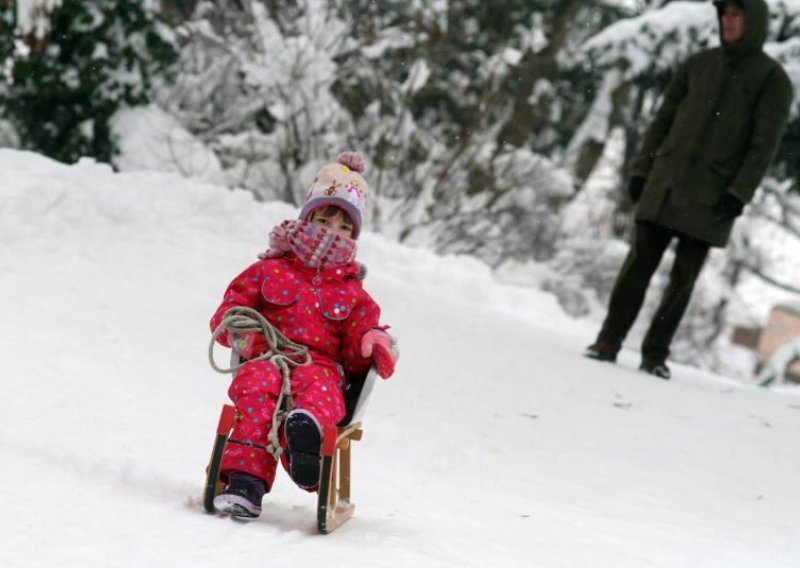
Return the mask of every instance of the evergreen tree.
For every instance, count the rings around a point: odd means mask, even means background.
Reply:
[[[11,79],[13,62],[14,46],[14,33],[15,15],[13,3],[4,3],[0,2],[0,73],[1,77],[0,84],[0,97],[5,90]]]
[[[165,76],[176,55],[165,29],[160,27],[145,0],[118,1],[112,0],[63,0],[50,15],[50,34],[26,54],[16,53],[10,73],[11,83],[0,94],[0,108],[19,133],[23,147],[32,149],[64,162],[75,162],[82,156],[91,156],[102,161],[110,161],[114,148],[108,123],[110,118],[120,106],[142,104],[148,101],[148,93],[154,81],[161,76]]]

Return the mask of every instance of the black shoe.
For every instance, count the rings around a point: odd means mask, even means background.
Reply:
[[[315,489],[319,484],[322,438],[322,432],[316,419],[309,411],[302,409],[296,409],[289,413],[285,422],[285,429],[291,478],[300,487],[309,490]]]
[[[618,348],[604,342],[598,341],[588,347],[584,353],[585,357],[601,361],[612,362],[612,363],[616,362]]]
[[[214,508],[218,513],[230,515],[237,518],[250,519],[257,518],[261,513],[261,502],[266,491],[266,485],[263,480],[247,473],[238,471],[230,471],[228,485],[213,501]]]
[[[640,371],[650,374],[663,379],[668,380],[672,377],[669,369],[664,362],[649,362],[643,361],[639,367]]]

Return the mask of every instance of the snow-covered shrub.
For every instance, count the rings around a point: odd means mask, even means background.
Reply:
[[[46,27],[41,27],[42,12],[33,29],[17,28],[16,48],[9,64],[7,56],[4,68],[7,80],[0,90],[0,108],[19,134],[22,146],[66,162],[74,162],[83,156],[91,156],[103,161],[109,161],[114,151],[108,121],[119,107],[147,103],[151,84],[166,73],[175,55],[168,30],[158,24],[148,0],[82,2],[77,0],[47,2]],[[25,38],[33,46],[24,44]]]

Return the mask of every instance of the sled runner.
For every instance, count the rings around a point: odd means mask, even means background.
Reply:
[[[348,378],[347,386],[345,392],[346,415],[336,428],[327,427],[324,432],[320,478],[318,489],[317,516],[317,526],[320,533],[329,534],[354,514],[354,505],[351,501],[351,443],[361,439],[363,432],[360,419],[377,376],[377,369],[373,366],[365,377]]]
[[[360,440],[363,434],[361,419],[368,399],[377,377],[377,371],[374,366],[363,376],[346,376],[346,385],[344,395],[346,414],[338,426],[324,428],[321,455],[320,477],[317,492],[317,526],[320,533],[325,534],[330,533],[352,516],[355,508],[351,500],[351,442]],[[238,418],[237,410],[231,404],[223,404],[208,467],[203,499],[204,509],[211,514],[215,512],[213,500],[226,486],[220,479],[220,468],[225,447]],[[236,351],[232,349],[231,368],[235,369],[241,366],[241,361]]]

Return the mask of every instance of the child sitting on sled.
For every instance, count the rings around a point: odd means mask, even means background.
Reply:
[[[336,426],[346,414],[343,393],[346,374],[363,374],[374,364],[384,380],[393,374],[398,355],[392,338],[379,323],[380,308],[362,287],[364,268],[354,261],[356,244],[366,214],[368,186],[361,174],[365,171],[363,156],[355,153],[341,153],[335,163],[323,166],[311,186],[297,220],[286,220],[271,231],[269,249],[252,265],[232,281],[210,323],[213,332],[230,308],[244,306],[257,310],[290,341],[308,347],[311,363],[291,368],[291,394],[294,406],[284,421],[281,444],[285,452],[280,458],[295,483],[306,490],[315,491],[318,485],[323,426]],[[260,514],[262,496],[272,488],[278,464],[266,445],[282,384],[281,372],[272,363],[262,360],[246,362],[239,370],[227,391],[240,416],[226,445],[220,469],[227,486],[212,502],[219,513],[253,519]],[[244,359],[252,359],[268,349],[263,336],[254,334],[238,338],[234,347]],[[217,338],[223,346],[232,347],[227,331]]]

